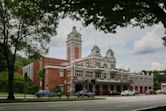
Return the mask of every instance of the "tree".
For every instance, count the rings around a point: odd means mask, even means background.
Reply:
[[[95,28],[103,31],[106,33],[115,33],[118,26],[119,27],[125,27],[129,25],[138,26],[142,27],[143,29],[145,25],[150,26],[157,23],[161,22],[166,29],[166,1],[164,0],[67,0],[69,1],[63,0],[48,0],[46,5],[45,3],[42,8],[50,10],[56,10],[57,8],[53,7],[58,4],[63,8],[61,8],[61,12],[63,15],[63,17],[70,16],[72,19],[81,20],[84,26],[88,26],[88,25],[92,24],[96,27]],[[162,40],[166,41],[166,38]]]
[[[146,25],[150,26],[159,22],[161,22],[166,29],[166,12],[165,14],[166,6],[166,1],[164,0],[103,0],[67,0],[69,1],[63,0],[1,0],[0,3],[0,44],[3,50],[3,54],[5,58],[7,66],[8,72],[9,78],[8,76],[9,87],[8,92],[9,94],[8,99],[14,99],[13,90],[13,74],[15,59],[17,52],[21,51],[25,51],[27,54],[32,55],[35,53],[43,54],[47,52],[48,47],[46,46],[50,39],[55,33],[55,30],[57,26],[59,18],[63,18],[69,15],[72,19],[81,20],[85,27],[89,25],[89,24],[93,24],[96,28],[102,30],[106,33],[115,33],[117,27],[125,27],[129,25],[144,27],[146,23]],[[9,56],[9,51],[12,51],[12,56]]]
[[[125,27],[130,24],[134,25],[132,26],[137,26],[144,27],[145,24],[149,26],[150,26],[159,22],[161,22],[164,26],[166,29],[166,11],[165,13],[166,7],[166,1],[164,0],[110,0],[71,0],[69,1],[63,2],[64,8],[64,12],[67,11],[66,15],[69,14],[74,18],[79,19],[77,20],[82,20],[84,25],[86,26],[90,24],[92,24],[98,29],[102,30],[106,32],[116,32],[116,28],[119,26],[120,27]]]
[[[7,67],[7,65],[4,54],[1,52],[3,52],[3,48],[1,42],[0,45],[0,72],[5,71],[6,71]],[[11,57],[11,55],[12,53],[11,50],[8,52]]]
[[[160,89],[161,83],[163,83],[166,79],[166,71],[164,70],[159,71],[155,70],[147,71],[145,70],[141,71],[145,74],[149,73],[150,75],[150,73],[153,74],[154,88],[156,90]]]
[[[6,61],[4,60],[4,56],[2,52],[2,48],[0,46],[0,72],[6,69]]]
[[[166,36],[162,38],[164,42],[165,43],[163,43],[165,47],[166,45]]]
[[[40,88],[42,88],[42,84],[44,83],[42,83],[44,76],[44,70],[40,69],[38,71],[38,78],[40,81]]]
[[[14,91],[18,93],[23,93],[24,91],[24,79],[20,74],[16,73],[14,73],[14,85],[18,87],[14,87]],[[6,92],[7,90],[8,83],[6,82],[8,77],[7,72],[1,72],[0,75],[0,87],[1,85],[0,90],[2,92]],[[26,81],[28,85],[27,90],[28,93],[31,94],[35,94],[33,93],[37,91],[37,87],[33,85],[31,80],[29,79]]]
[[[14,99],[13,83],[14,69],[15,62],[16,58],[16,54],[21,51],[23,51],[28,55],[30,55],[37,52],[37,53],[44,54],[48,51],[47,43],[49,42],[51,37],[56,34],[55,30],[57,26],[58,17],[56,12],[55,11],[51,13],[51,11],[47,12],[47,10],[41,10],[41,5],[37,2],[35,2],[39,0],[1,0],[0,3],[0,47],[2,48],[2,52],[5,58],[7,66],[8,74],[8,98],[9,100]],[[11,55],[10,53],[11,50]]]

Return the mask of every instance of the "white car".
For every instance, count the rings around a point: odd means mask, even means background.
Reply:
[[[126,90],[121,92],[121,96],[134,96],[135,94],[135,92],[130,90]]]

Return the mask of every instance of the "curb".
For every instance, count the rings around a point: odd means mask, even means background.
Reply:
[[[132,110],[130,111],[166,111],[166,106],[153,106],[151,107],[144,108]]]

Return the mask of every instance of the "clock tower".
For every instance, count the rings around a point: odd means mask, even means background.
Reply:
[[[67,36],[67,42],[66,40],[67,46],[67,56],[66,56],[68,61],[70,61],[70,62],[76,59],[82,58],[81,57],[82,45],[81,34],[78,32],[77,31],[75,25],[72,29],[72,33],[71,31]]]

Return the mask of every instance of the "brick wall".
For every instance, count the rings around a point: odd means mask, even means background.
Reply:
[[[60,84],[63,85],[64,85],[64,92],[68,91],[67,90],[67,80],[69,80],[69,78],[67,74],[68,73],[67,70],[64,70],[64,77],[60,77],[60,69],[54,68],[46,68],[45,71],[46,69],[45,74],[45,89],[51,90],[60,85]]]
[[[45,66],[50,65],[55,66],[59,66],[63,63],[65,62],[69,62],[67,60],[52,58],[47,57],[44,57],[40,58],[40,59],[33,62],[34,64],[34,70],[33,81],[31,81],[35,84],[33,85],[39,86],[38,73],[38,71],[40,67],[40,64],[44,70],[44,68]],[[55,78],[57,73],[58,74],[59,74],[59,70],[56,71],[55,70],[53,74],[52,68],[50,71],[51,73],[49,77],[51,78],[50,80],[53,81],[52,79],[53,78],[56,80]],[[47,76],[44,76],[43,81],[43,86],[46,87],[46,83],[45,83],[47,79],[44,78]],[[53,82],[49,83],[52,85],[50,86],[52,89],[53,85],[52,87]]]
[[[80,51],[79,53],[79,48],[75,47],[75,59],[79,59],[80,57],[80,53],[79,55]]]

